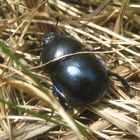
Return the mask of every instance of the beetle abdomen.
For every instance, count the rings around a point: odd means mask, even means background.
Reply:
[[[72,56],[67,58],[62,61],[55,67],[54,72],[51,73],[51,78],[54,85],[57,89],[62,90],[59,92],[65,93],[66,98],[68,101],[69,102],[74,105],[82,105],[96,103],[104,96],[104,92],[107,88],[108,84],[108,74],[106,70],[99,60],[92,54],[77,54],[79,55]]]

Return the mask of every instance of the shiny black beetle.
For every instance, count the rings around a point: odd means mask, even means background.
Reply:
[[[77,106],[88,105],[97,103],[103,97],[105,93],[105,91],[108,87],[108,84],[109,76],[114,76],[121,80],[122,84],[126,87],[128,87],[128,85],[126,81],[121,77],[117,74],[107,70],[100,60],[92,53],[83,53],[85,52],[83,44],[73,38],[73,37],[66,35],[63,34],[52,32],[49,33],[44,35],[42,42],[43,49],[41,53],[41,60],[44,65],[44,72],[48,73],[54,85],[54,89],[57,94],[60,98],[62,98],[68,103],[72,105]]]

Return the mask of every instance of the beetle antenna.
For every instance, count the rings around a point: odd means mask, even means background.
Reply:
[[[59,17],[58,16],[54,19],[56,19],[55,32],[57,32],[57,28],[59,21]]]
[[[109,75],[109,76],[113,76],[117,78],[119,80],[120,80],[126,91],[127,90],[130,88],[130,87],[127,81],[122,77],[118,74],[111,71],[108,71]]]

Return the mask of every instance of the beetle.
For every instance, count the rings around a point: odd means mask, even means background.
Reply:
[[[91,54],[89,49],[89,51],[85,53],[85,48],[83,44],[77,40],[72,37],[71,36],[60,33],[52,32],[48,32],[50,33],[45,34],[42,40],[42,43],[43,49],[41,53],[40,58],[42,62],[44,65],[44,72],[48,73],[51,79],[54,86],[54,90],[57,96],[64,101],[73,106],[81,106],[94,104],[98,103],[105,94],[106,89],[108,88],[109,82],[109,78],[110,76],[114,76],[118,78],[127,89],[129,86],[125,79],[124,79],[116,73],[112,72],[106,68],[100,60],[100,59],[96,57],[92,52]]]

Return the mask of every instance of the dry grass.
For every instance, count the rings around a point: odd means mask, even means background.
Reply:
[[[58,139],[63,140],[67,139],[71,140],[84,139],[93,139],[138,140],[140,137],[140,5],[139,0],[132,1],[124,0],[121,3],[119,0],[115,0],[110,3],[97,16],[94,12],[95,8],[103,2],[103,0],[98,1],[96,0],[80,0],[69,0],[69,4],[64,1],[56,0],[38,1],[40,0],[24,0],[20,1],[12,0],[0,0],[0,16],[1,20],[0,25],[0,50],[0,107],[0,140],[24,140],[28,139],[33,140],[51,140]],[[108,68],[124,77],[129,83],[131,87],[129,91],[124,91],[120,82],[115,79],[110,79],[110,84],[106,95],[101,102],[93,106],[82,108],[76,108],[66,111],[63,108],[52,93],[52,84],[48,76],[42,72],[42,68],[39,57],[41,49],[40,43],[42,35],[46,32],[53,31],[56,29],[56,20],[59,16],[59,22],[57,26],[58,31],[68,33],[83,43],[87,47],[91,49],[100,49],[101,51],[94,52],[103,59]]]

